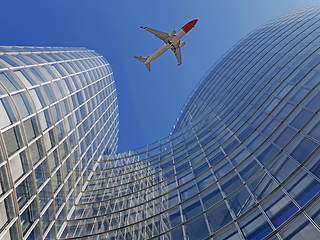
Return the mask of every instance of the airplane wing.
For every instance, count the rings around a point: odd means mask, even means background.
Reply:
[[[162,40],[166,43],[169,36],[169,34],[163,32],[147,27],[140,27],[148,31],[153,34],[157,37]]]
[[[181,52],[181,48],[179,47],[180,43],[180,41],[176,44],[177,45],[171,48],[171,49],[174,53],[176,57],[178,62],[178,66],[180,66],[182,63]]]

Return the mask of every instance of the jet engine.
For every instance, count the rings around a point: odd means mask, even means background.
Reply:
[[[182,41],[179,45],[179,48],[183,47],[186,43],[184,42],[186,41]]]
[[[171,37],[176,33],[174,29],[173,31],[169,33],[169,37]]]

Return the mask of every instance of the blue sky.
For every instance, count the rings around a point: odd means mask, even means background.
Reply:
[[[174,1],[120,0],[116,1],[108,0],[58,0],[52,1],[24,0],[1,2],[0,28],[1,34],[0,45],[41,46],[82,46],[95,50],[104,56],[111,65],[116,82],[120,115],[120,127],[119,152],[143,146],[165,137],[169,134],[177,116],[186,99],[201,78],[212,65],[230,48],[247,34],[267,21],[283,13],[318,2],[314,0],[218,0],[181,0]],[[176,31],[189,21],[198,18],[197,26],[182,38],[187,43],[182,49],[182,56],[183,64],[178,67],[174,54],[168,51],[151,63],[151,72],[149,73],[143,63],[133,58],[134,55],[149,55],[161,45],[163,42],[138,26],[146,26],[166,32]]]

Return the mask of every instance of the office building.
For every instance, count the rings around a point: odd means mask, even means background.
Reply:
[[[119,116],[116,93],[112,70],[104,58],[93,51],[79,48],[48,48],[26,47],[0,47],[0,107],[1,111],[0,196],[0,239],[33,239],[56,239],[56,233],[64,226],[68,215],[72,212],[83,187],[84,186],[99,155],[113,153],[117,150]]]
[[[320,160],[320,4],[287,13],[266,23],[243,38],[212,66],[187,99],[168,137],[141,148],[116,154],[118,135],[118,110],[114,83],[110,66],[100,55],[87,49],[71,48],[53,48],[1,47],[1,114],[1,145],[2,149],[0,211],[0,238],[9,239],[71,239],[246,239],[320,239]]]

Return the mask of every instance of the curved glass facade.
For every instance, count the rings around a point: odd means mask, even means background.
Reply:
[[[56,239],[59,232],[74,209],[82,190],[91,174],[92,167],[97,160],[96,156],[106,153],[108,154],[116,152],[118,136],[118,110],[116,93],[112,70],[103,57],[93,51],[81,48],[0,47],[0,127],[1,131],[0,152],[0,239]]]
[[[187,100],[169,136],[157,142],[132,151],[116,153],[118,126],[118,112],[114,83],[110,66],[101,56],[90,50],[74,48],[1,48],[0,62],[1,98],[1,165],[0,214],[0,238],[7,239],[159,239],[175,239],[320,239],[320,233],[320,112],[320,3],[285,14],[254,30],[232,48],[208,71]]]

